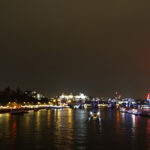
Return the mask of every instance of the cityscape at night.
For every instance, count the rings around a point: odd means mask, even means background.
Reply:
[[[63,1],[59,0],[1,0],[0,3],[0,150],[150,150],[150,63],[150,0],[68,0]]]
[[[17,139],[17,130],[20,130],[20,123],[25,123],[25,127],[23,124],[23,134],[22,138],[24,141],[29,136],[29,138],[33,138],[34,134],[37,134],[40,138],[36,140],[39,142],[43,142],[39,145],[38,143],[32,144],[31,149],[44,149],[50,146],[53,149],[98,149],[102,146],[99,142],[95,145],[85,143],[87,139],[85,139],[81,136],[89,136],[83,132],[87,132],[88,125],[92,124],[90,134],[95,135],[94,140],[98,140],[102,135],[99,138],[97,134],[101,131],[102,127],[106,125],[110,122],[108,125],[112,124],[107,130],[109,131],[114,126],[116,134],[123,132],[121,126],[124,121],[127,121],[127,126],[122,126],[126,130],[131,132],[130,135],[137,134],[139,126],[138,123],[141,119],[145,125],[146,122],[146,131],[149,135],[150,99],[150,93],[147,94],[145,99],[135,99],[130,97],[128,98],[124,97],[118,92],[114,92],[112,97],[96,97],[88,96],[82,93],[77,94],[79,95],[67,94],[63,93],[59,95],[52,98],[49,98],[38,92],[30,90],[23,91],[18,88],[14,90],[8,87],[0,92],[0,124],[4,131],[1,130],[0,136],[6,133],[11,137],[13,141],[9,140],[9,138],[3,139],[4,143],[1,143],[2,147],[4,146],[7,149],[19,149],[21,145],[19,142],[21,139]],[[73,132],[78,132],[79,129],[78,138],[84,143],[79,143],[75,144],[74,141],[73,134],[78,134]],[[121,149],[122,145],[118,144],[117,146],[112,143],[110,147],[104,144],[104,149],[112,148]],[[50,138],[49,143],[46,138],[44,142],[40,137],[43,133],[48,139]],[[30,149],[30,145],[26,145],[23,149]],[[94,129],[100,130],[96,135]],[[138,144],[133,147],[139,150]],[[141,145],[148,147],[148,145],[143,145],[150,142],[146,142]],[[124,146],[128,149],[130,149],[130,145]],[[53,129],[56,135],[49,135],[53,133]],[[115,126],[112,123],[113,119],[115,122]],[[77,118],[73,117],[77,114]],[[26,135],[26,131],[30,135]],[[123,142],[122,139],[118,141]],[[7,124],[7,128],[5,129],[6,124]],[[111,142],[114,142],[111,138]],[[77,127],[73,127],[76,125],[77,124]],[[54,139],[57,137],[59,139]],[[19,120],[23,120],[20,122]],[[25,130],[27,127],[27,131]],[[29,132],[31,129],[31,133]],[[129,130],[133,130],[132,132]],[[125,135],[128,133],[124,133]],[[107,121],[106,123],[105,118]]]

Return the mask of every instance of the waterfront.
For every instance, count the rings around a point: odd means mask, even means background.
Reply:
[[[37,112],[32,111],[26,114],[20,115],[0,114],[0,146],[1,150],[16,150],[22,149],[24,150],[29,149],[34,150],[53,149],[63,150],[72,149],[104,149],[133,149],[150,150],[150,118],[146,117],[137,116],[130,114],[126,113],[122,113],[118,111],[108,111],[104,109],[100,109],[102,120],[99,124],[97,121],[88,121],[89,114],[89,110],[82,110],[64,109],[62,110],[41,110]]]

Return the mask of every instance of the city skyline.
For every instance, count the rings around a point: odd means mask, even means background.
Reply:
[[[19,86],[15,88],[13,88],[9,86],[6,87],[2,89],[0,89],[0,93],[4,93],[6,94],[7,92],[10,93],[8,92],[13,93],[19,93],[17,94],[22,93],[22,94],[25,93],[23,94],[30,92],[28,93],[32,92],[35,93],[39,94],[38,93],[42,95],[47,98],[59,97],[63,95],[65,96],[82,94],[84,95],[86,93],[79,91],[78,93],[76,89],[76,92],[69,92],[69,90],[65,92],[64,91],[62,92],[59,91],[57,94],[57,95],[50,96],[46,95],[43,93],[41,91],[29,88],[25,89],[21,89]],[[146,93],[143,97],[135,97],[130,95],[128,96],[124,95],[118,91],[112,91],[112,93],[108,95],[90,95],[87,93],[86,95],[90,97],[100,98],[104,97],[102,98],[106,97],[104,98],[113,98],[117,97],[121,99],[124,98],[131,98],[144,100],[144,99],[146,100],[150,93]]]

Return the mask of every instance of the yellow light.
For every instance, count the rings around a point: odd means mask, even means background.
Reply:
[[[116,107],[119,108],[119,104],[116,104]]]
[[[71,100],[68,100],[68,103],[71,103]]]

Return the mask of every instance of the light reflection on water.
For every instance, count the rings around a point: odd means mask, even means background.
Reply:
[[[131,149],[139,149],[143,150],[145,149],[150,150],[150,119],[146,117],[142,117],[124,113],[120,113],[119,111],[107,111],[103,109],[100,110],[101,114],[101,122],[99,123],[96,121],[88,121],[89,114],[89,110],[82,110],[64,109],[62,110],[41,110],[37,112],[30,111],[28,114],[20,115],[0,114],[0,150],[9,150],[32,149],[30,150],[39,149],[61,149],[59,150],[66,149],[64,150],[73,149],[120,149],[124,150]]]
[[[150,119],[148,119],[147,122],[147,126],[146,130],[147,134],[146,133],[147,137],[147,150],[150,150]]]

